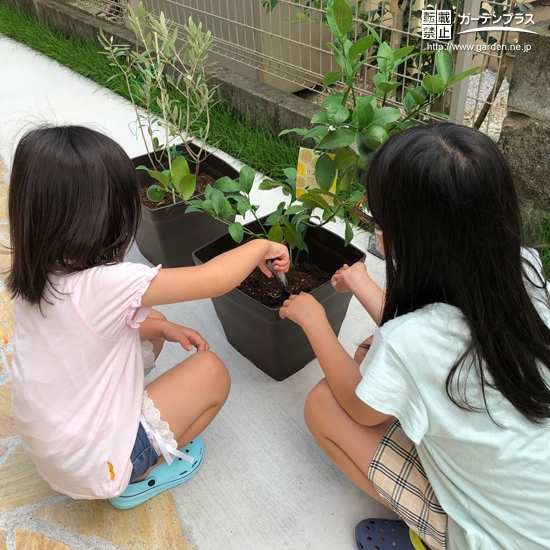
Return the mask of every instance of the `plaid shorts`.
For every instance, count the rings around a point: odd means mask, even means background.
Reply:
[[[368,473],[368,477],[380,495],[405,522],[412,530],[418,534],[424,543],[434,550],[442,550],[446,548],[447,515],[441,507],[422,466],[414,443],[407,437],[397,420],[391,426],[383,437],[371,463]]]

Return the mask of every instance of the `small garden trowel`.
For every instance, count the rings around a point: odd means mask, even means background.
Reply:
[[[273,260],[267,260],[266,263],[267,266],[273,274],[275,278],[279,284],[281,288],[281,293],[277,296],[272,296],[275,298],[279,298],[283,301],[288,299],[291,295],[291,291],[289,283],[287,278],[285,274],[275,270],[273,266]]]

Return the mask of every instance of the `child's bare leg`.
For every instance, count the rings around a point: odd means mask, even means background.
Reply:
[[[166,317],[160,312],[154,309],[151,309],[148,314],[146,319],[141,323],[140,330],[140,336],[145,332],[147,326],[146,324],[151,320],[154,322],[155,319],[166,321]],[[153,352],[156,360],[162,350],[165,340],[161,337],[157,338],[154,338],[150,340],[153,346]],[[143,340],[146,338],[140,338]]]
[[[308,428],[323,451],[339,470],[367,494],[388,507],[388,503],[381,498],[367,476],[371,461],[384,435],[395,419],[391,419],[379,425],[371,427],[361,425],[353,420],[340,405],[333,394],[326,380],[322,379],[313,389],[306,398],[304,415]]]
[[[162,375],[146,386],[149,397],[161,414],[161,419],[167,422],[178,444],[178,448],[182,448],[200,434],[210,423],[222,407],[228,397],[230,386],[230,378],[225,364],[213,353],[209,351],[197,352]],[[165,459],[161,456],[155,467],[161,464]],[[145,478],[152,468],[140,478]]]

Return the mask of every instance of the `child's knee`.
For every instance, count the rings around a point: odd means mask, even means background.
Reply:
[[[319,416],[326,407],[328,401],[334,399],[333,393],[324,377],[309,393],[306,398],[304,406],[304,417],[308,428]]]
[[[208,351],[204,351],[202,352],[198,352],[198,356],[200,354],[202,364],[202,368],[204,368],[205,373],[211,383],[216,385],[217,388],[223,393],[228,394],[230,389],[231,381],[228,370],[225,364],[214,352]]]

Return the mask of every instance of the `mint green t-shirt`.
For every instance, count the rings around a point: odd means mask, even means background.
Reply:
[[[466,348],[470,333],[460,310],[450,305],[436,303],[388,322],[376,333],[370,350],[361,366],[362,380],[356,390],[358,397],[375,409],[399,419],[406,434],[416,445],[420,459],[442,507],[448,515],[447,546],[449,550],[537,550],[550,548],[550,421],[540,425],[531,424],[497,391],[486,386],[486,399],[495,424],[484,409],[480,386],[475,373],[467,377],[466,392],[469,402],[481,408],[482,412],[464,411],[454,404],[446,395],[446,379],[451,367]],[[543,293],[526,283],[541,316],[550,326],[550,311],[543,299]]]

